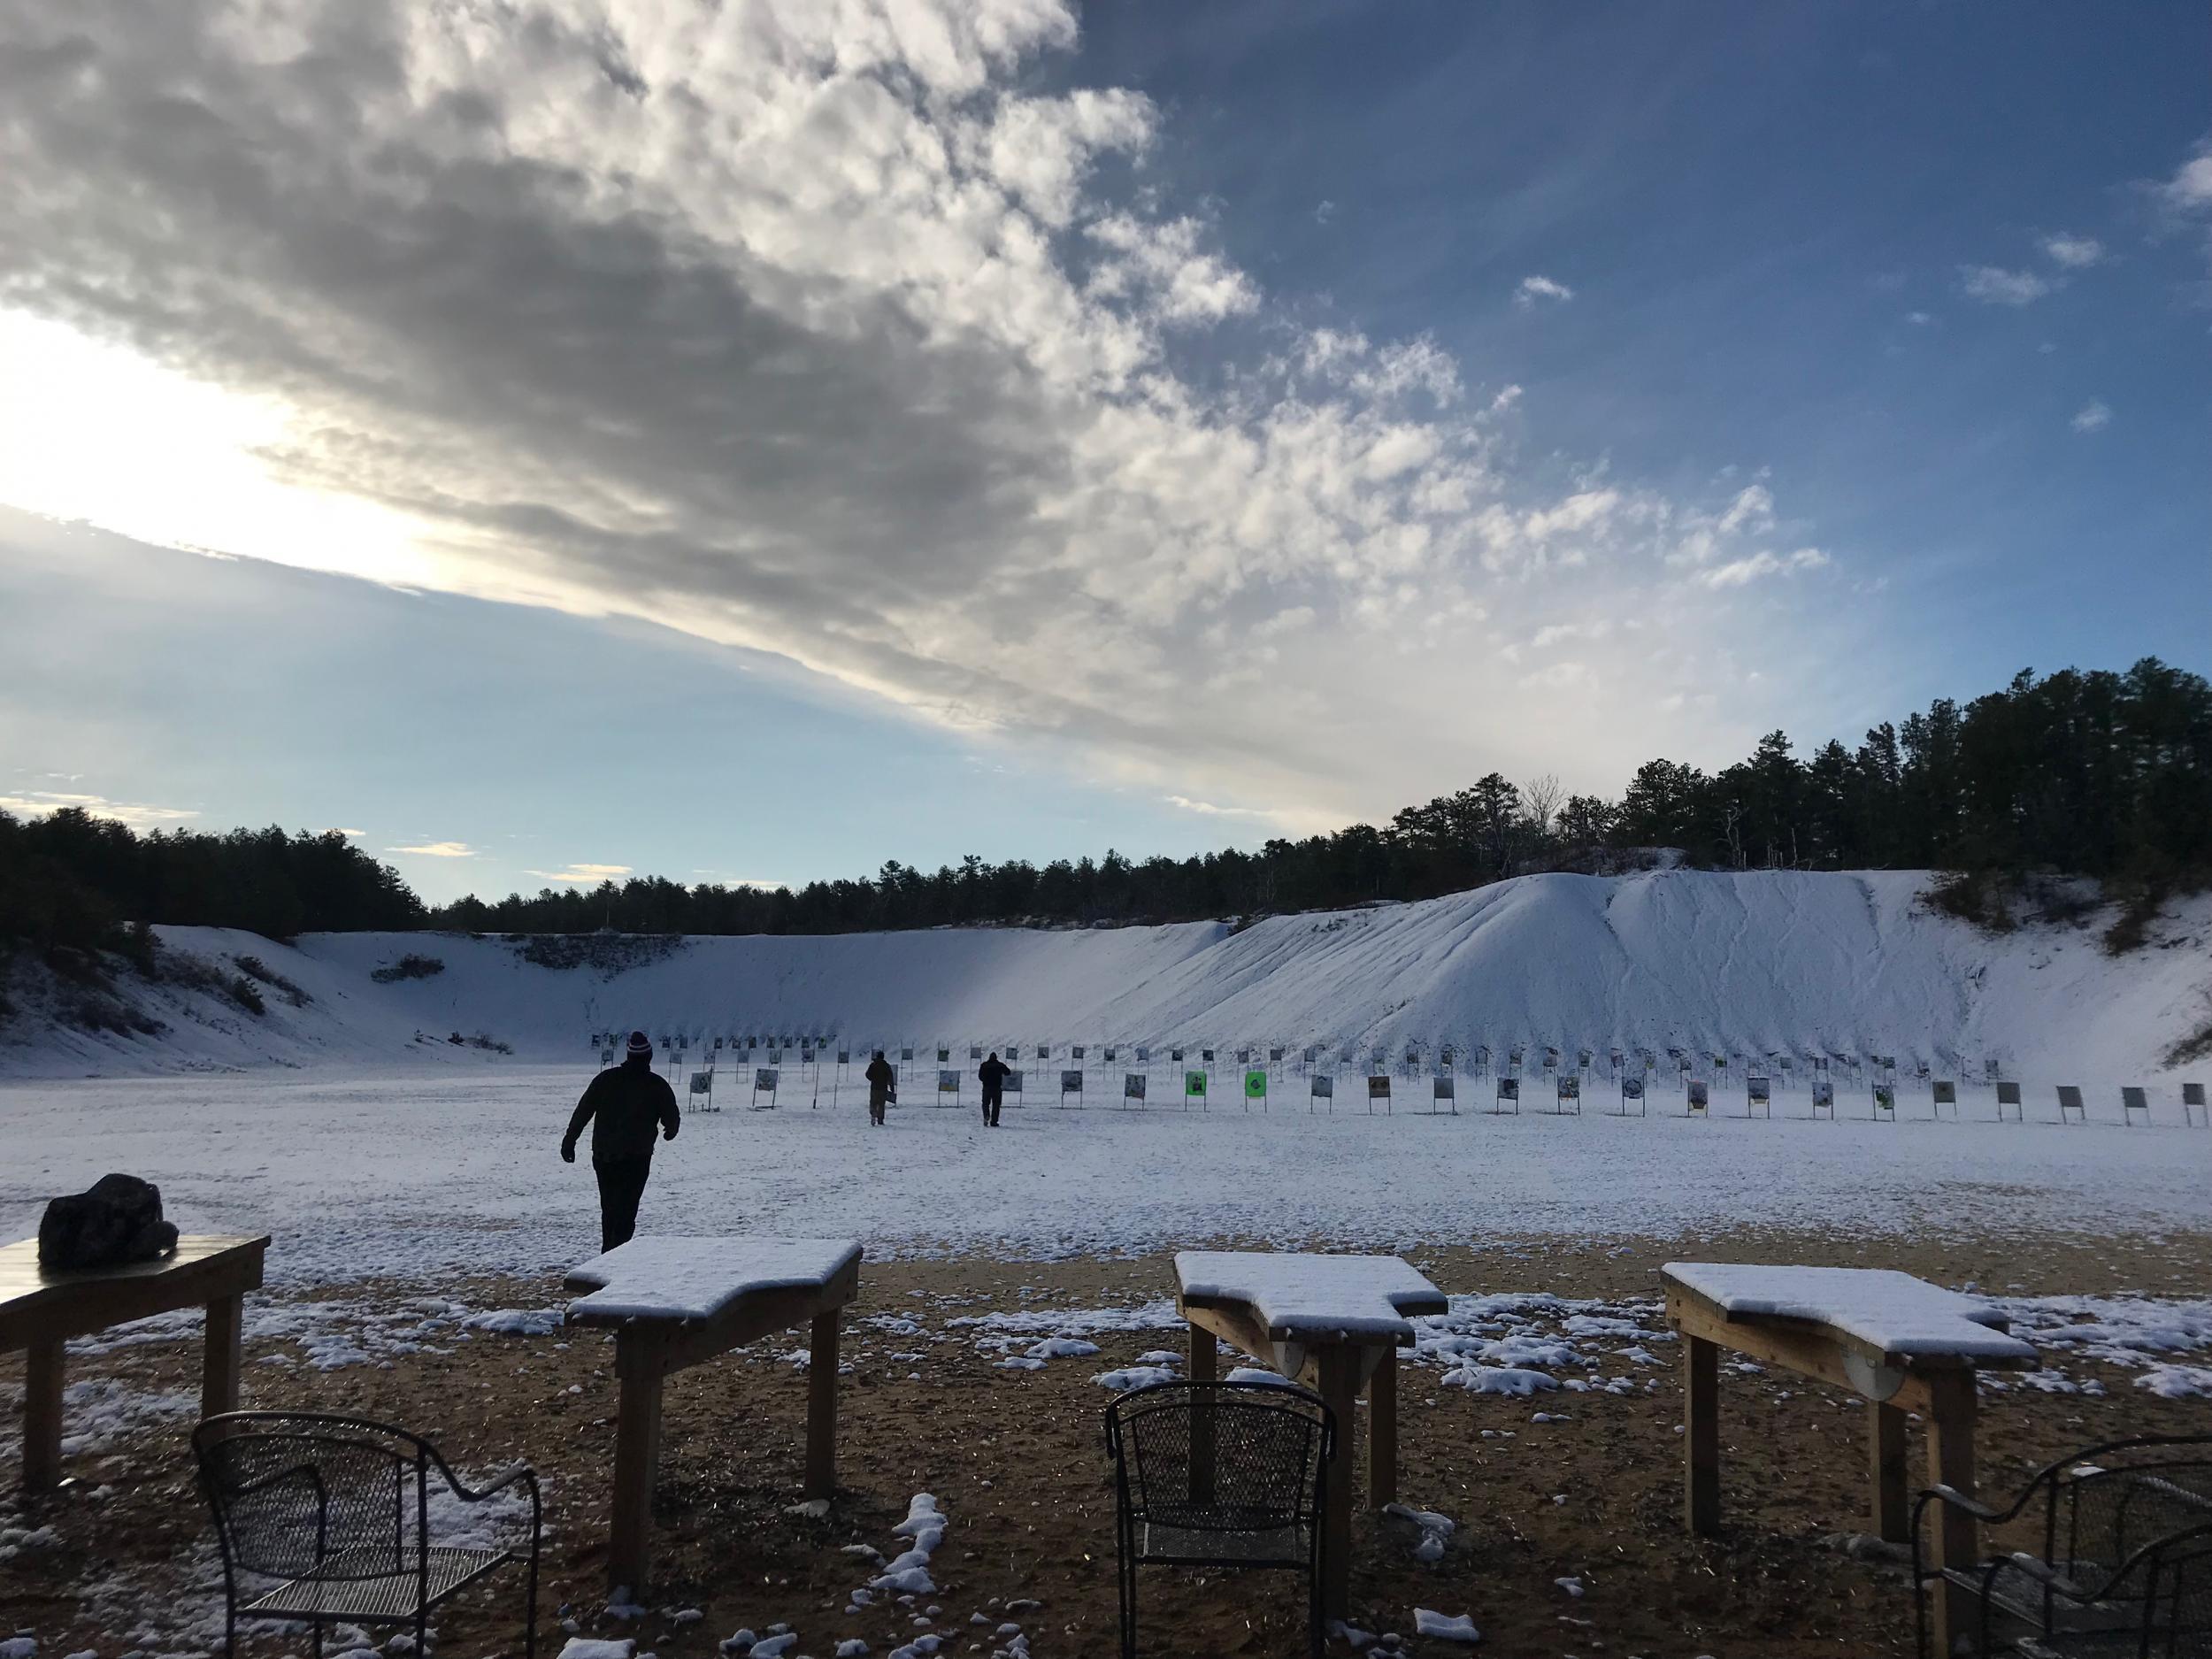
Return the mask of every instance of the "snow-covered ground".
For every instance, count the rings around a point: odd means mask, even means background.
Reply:
[[[1617,878],[1536,875],[1427,902],[1268,918],[1240,930],[1219,924],[1097,930],[947,929],[898,933],[637,941],[638,964],[618,972],[534,965],[504,939],[416,934],[306,935],[294,948],[223,929],[163,929],[165,942],[234,978],[246,956],[298,987],[303,1002],[267,986],[258,1018],[214,992],[121,981],[124,994],[168,1028],[158,1035],[95,1034],[49,1018],[55,1000],[12,991],[26,1012],[0,1033],[0,1075],[57,1077],[273,1065],[484,1069],[501,1056],[443,1041],[484,1033],[527,1063],[580,1059],[595,1029],[839,1035],[851,1044],[1020,1043],[1028,1064],[1041,1042],[1064,1064],[1071,1044],[1353,1045],[1401,1053],[1406,1043],[1578,1048],[1793,1056],[1800,1076],[1814,1055],[1895,1055],[1904,1071],[1978,1079],[1988,1059],[2034,1086],[2079,1082],[2097,1092],[2158,1080],[2168,1048],[2212,1018],[2212,895],[2175,906],[2139,951],[2108,957],[2095,926],[2034,926],[1994,937],[1926,909],[1923,874],[1661,872]],[[428,976],[380,983],[372,976],[412,954],[439,964]]]
[[[877,1131],[850,1089],[838,1104],[693,1114],[657,1157],[641,1218],[647,1233],[770,1233],[860,1238],[873,1254],[974,1251],[1026,1257],[1190,1248],[1215,1241],[1383,1249],[1483,1243],[1497,1237],[1662,1235],[1745,1225],[1932,1238],[2035,1228],[2139,1230],[2212,1224],[2212,1131],[2154,1127],[1942,1119],[1808,1121],[1803,1094],[1783,1096],[1774,1119],[1682,1118],[1678,1094],[1659,1097],[1649,1118],[1491,1114],[1370,1116],[1363,1101],[1323,1116],[1299,1102],[1260,1113],[1225,1101],[1203,1112],[1010,1106],[1002,1130],[985,1130],[976,1112],[906,1104]],[[157,1179],[170,1215],[188,1231],[271,1232],[271,1274],[285,1282],[562,1269],[596,1253],[595,1200],[588,1166],[560,1163],[557,1143],[590,1068],[507,1066],[466,1073],[260,1073],[0,1085],[0,1238],[28,1235],[45,1198],[123,1169]]]

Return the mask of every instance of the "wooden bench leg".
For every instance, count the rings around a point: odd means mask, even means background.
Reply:
[[[236,1410],[239,1406],[242,1367],[242,1296],[233,1295],[216,1299],[207,1303],[202,1380],[202,1417],[205,1417]]]
[[[1715,1342],[1685,1335],[1686,1523],[1694,1535],[1708,1536],[1717,1532],[1720,1520],[1718,1403],[1718,1349]]]
[[[1871,1527],[1876,1535],[1887,1543],[1908,1543],[1909,1529],[1905,1410],[1881,1402],[1870,1402],[1870,1469],[1872,1494]]]
[[[1328,1346],[1317,1351],[1318,1392],[1334,1416],[1337,1437],[1327,1471],[1323,1523],[1322,1609],[1325,1618],[1342,1619],[1348,1612],[1355,1438],[1359,1359],[1356,1348]]]
[[[1212,1502],[1216,1462],[1215,1422],[1210,1412],[1200,1410],[1192,1420],[1191,1478],[1193,1502],[1202,1505]],[[1202,1384],[1217,1381],[1219,1369],[1217,1340],[1213,1333],[1194,1323],[1189,1333],[1189,1380]]]
[[[1947,1486],[1970,1497],[1977,1492],[1974,1443],[1977,1408],[1976,1379],[1972,1370],[1936,1371],[1928,1375],[1930,1406],[1925,1432],[1929,1484]],[[1947,1568],[1970,1571],[1978,1560],[1978,1532],[1972,1517],[1947,1504],[1934,1506],[1932,1569],[1939,1575]],[[1945,1655],[1957,1652],[1962,1639],[1970,1642],[1978,1632],[1978,1609],[1973,1597],[1938,1576],[1933,1584],[1933,1617]]]
[[[812,1322],[808,1383],[809,1394],[804,1496],[809,1499],[827,1499],[833,1496],[841,1311],[837,1309],[816,1316]]]
[[[34,1340],[27,1351],[27,1389],[24,1411],[23,1483],[29,1491],[50,1491],[60,1483],[65,1342],[61,1338]]]
[[[1396,1370],[1394,1348],[1386,1348],[1369,1384],[1369,1508],[1378,1510],[1396,1501]]]
[[[655,1348],[626,1333],[618,1338],[618,1401],[612,1503],[610,1527],[609,1578],[611,1586],[626,1586],[634,1597],[642,1595],[649,1581],[651,1508],[661,1437],[664,1378]]]

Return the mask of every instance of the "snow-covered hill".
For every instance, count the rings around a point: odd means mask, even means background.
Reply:
[[[84,994],[16,982],[17,1013],[0,1037],[0,1074],[52,1077],[268,1065],[498,1064],[502,1053],[447,1041],[482,1034],[528,1062],[584,1060],[593,1029],[834,1032],[852,1041],[1105,1042],[1477,1041],[1763,1053],[1879,1052],[1978,1073],[1985,1056],[2022,1078],[2118,1083],[2156,1076],[2168,1047],[2212,1019],[2212,900],[2198,898],[2167,913],[2147,948],[2116,959],[2103,954],[2095,926],[2038,926],[1992,937],[1926,909],[1920,874],[1659,872],[1618,878],[1538,875],[1432,902],[1267,919],[1237,931],[1219,923],[1093,931],[962,930],[820,937],[699,938],[640,950],[650,959],[620,972],[539,966],[495,936],[309,934],[291,947],[221,929],[164,929],[164,949],[234,974],[246,956],[304,995],[264,985],[265,1013],[251,1015],[221,990],[118,979],[130,1010],[162,1023],[158,1033],[88,1033],[60,1016]],[[380,983],[372,974],[414,954],[443,964],[429,976]]]

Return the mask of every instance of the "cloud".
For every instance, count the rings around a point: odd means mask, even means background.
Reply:
[[[1600,641],[1609,636],[1615,626],[1610,620],[1601,618],[1589,622],[1548,625],[1537,630],[1530,642],[1533,649],[1542,650],[1562,642],[1580,640]]]
[[[1611,474],[1541,438],[1537,402],[1422,337],[1373,341],[1308,295],[1273,296],[1225,251],[1212,219],[1236,205],[1178,202],[1147,170],[1166,117],[1136,91],[1041,92],[1079,29],[1058,0],[795,5],[530,0],[497,7],[425,7],[392,0],[178,0],[152,27],[136,0],[19,7],[7,32],[8,119],[0,124],[0,300],[267,414],[241,426],[255,466],[291,489],[373,511],[386,580],[590,615],[640,618],[780,657],[944,728],[1041,748],[1107,784],[1340,819],[1397,802],[1471,765],[1526,768],[1571,748],[1596,782],[1657,751],[1716,753],[1759,725],[1752,710],[1664,718],[1670,681],[1713,690],[1715,669],[1688,642],[1722,608],[1705,574],[1764,552],[1778,510],[1766,485],[1760,513]],[[1568,710],[1494,654],[1567,611],[1647,619],[1657,645],[1633,665],[1596,664]],[[1799,648],[1812,656],[1848,648],[1807,605]],[[1566,285],[1531,276],[1516,298],[1563,303]],[[312,562],[319,538],[293,535],[280,556]],[[1440,734],[1439,707],[1472,711]]]
[[[595,886],[602,882],[618,880],[633,873],[633,866],[623,864],[573,863],[558,871],[527,870],[524,873],[557,883]]]
[[[1523,279],[1517,288],[1515,296],[1516,303],[1524,308],[1532,308],[1540,302],[1550,301],[1563,303],[1573,300],[1575,291],[1568,286],[1542,274],[1532,274]]]
[[[2093,399],[2073,416],[2070,424],[2074,431],[2085,434],[2101,430],[2110,423],[2113,412],[2108,404],[2098,399]]]
[[[197,810],[111,801],[99,795],[32,791],[19,795],[0,795],[0,810],[29,818],[44,817],[70,807],[80,810],[96,818],[118,821],[139,832],[171,826],[200,816]]]
[[[430,857],[442,859],[459,859],[479,856],[479,851],[464,842],[447,841],[412,845],[389,847],[384,850],[388,854]]]
[[[1909,324],[1917,326],[1925,326],[1933,323],[1934,319],[1932,314],[1920,311],[1916,311],[1907,314],[1906,319]]]
[[[1740,587],[1767,576],[1821,568],[1831,563],[1827,556],[1816,548],[1806,547],[1781,556],[1765,550],[1703,570],[1698,579],[1708,588],[1721,589]]]
[[[362,839],[366,833],[361,829],[339,827],[325,832],[330,833],[336,833],[349,839]]]
[[[1221,805],[1178,795],[1170,795],[1163,797],[1168,803],[1182,811],[1202,816],[1253,818],[1274,818],[1279,815],[1269,810]]]
[[[1960,267],[1962,289],[1968,297],[1986,303],[2021,307],[2031,303],[2051,291],[2051,282],[2030,271],[2011,271],[1990,265],[1963,265]]]
[[[2177,168],[2172,178],[2154,187],[2157,195],[2170,209],[2182,213],[2212,210],[2212,137],[2200,142],[2193,155]]]
[[[2044,238],[2040,244],[2045,253],[2056,264],[2069,270],[2086,268],[2101,262],[2107,255],[2102,244],[2095,239],[2057,234]]]

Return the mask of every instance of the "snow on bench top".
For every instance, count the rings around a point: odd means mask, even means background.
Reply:
[[[853,1240],[749,1236],[671,1236],[640,1237],[572,1268],[564,1280],[568,1288],[591,1290],[568,1306],[570,1320],[603,1321],[634,1317],[672,1320],[706,1320],[742,1297],[760,1292],[826,1286],[860,1254],[860,1245]]]
[[[2035,1348],[2003,1332],[2004,1315],[1988,1304],[1933,1285],[1899,1271],[1824,1266],[1673,1263],[1662,1268],[1663,1278],[1710,1302],[1730,1316],[1786,1317],[1821,1323],[1885,1353],[1904,1358],[1938,1356],[2001,1362],[2034,1359]]]
[[[1332,1336],[1365,1338],[1402,1345],[1413,1337],[1408,1315],[1444,1313],[1449,1305],[1442,1292],[1408,1263],[1394,1256],[1284,1253],[1181,1252],[1174,1259],[1182,1296],[1201,1302],[1241,1302],[1250,1307],[1277,1338],[1296,1340]]]

